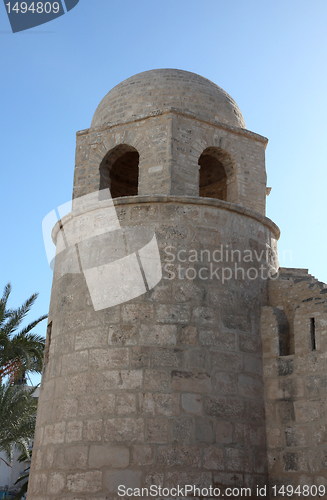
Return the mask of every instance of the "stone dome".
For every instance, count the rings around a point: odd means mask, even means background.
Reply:
[[[102,100],[96,110],[92,120],[91,127],[100,126],[107,122],[114,123],[127,121],[149,115],[171,107],[193,114],[198,118],[206,121],[211,120],[242,128],[246,128],[245,122],[241,112],[235,101],[221,88],[209,80],[199,75],[187,71],[172,69],[156,69],[137,74],[116,85]]]

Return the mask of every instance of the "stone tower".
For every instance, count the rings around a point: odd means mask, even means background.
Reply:
[[[162,266],[162,279],[144,293],[114,306],[95,310],[83,273],[67,271],[69,252],[55,265],[50,308],[44,369],[40,394],[28,500],[119,498],[118,488],[175,487],[187,484],[203,488],[251,487],[268,484],[266,432],[260,314],[264,314],[266,356],[271,367],[267,378],[276,376],[270,357],[277,362],[281,346],[290,349],[290,331],[274,325],[288,322],[279,299],[271,306],[268,301],[268,279],[276,272],[278,228],[265,214],[266,181],[265,162],[266,138],[247,130],[239,107],[224,90],[201,76],[180,70],[162,69],[141,73],[120,83],[103,98],[94,115],[90,128],[77,133],[76,159],[73,198],[76,202],[86,195],[110,188],[120,226],[136,232],[149,229],[156,235]],[[79,225],[79,211],[59,222],[53,232],[55,243],[72,219]],[[277,397],[278,380],[271,382],[270,398]],[[96,213],[90,209],[91,224],[96,224]],[[269,345],[272,331],[276,342]],[[277,452],[282,456],[284,443]]]

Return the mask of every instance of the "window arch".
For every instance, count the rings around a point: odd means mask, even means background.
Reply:
[[[108,152],[103,159],[100,165],[100,190],[109,188],[113,199],[114,198],[125,196],[134,196],[138,194],[139,158],[139,154],[136,149],[131,146],[122,144],[117,146]]]
[[[222,159],[223,153],[217,148],[210,147],[205,149],[199,158],[198,163],[200,167],[199,178],[199,195],[202,197],[208,197],[227,201],[227,177],[225,168]]]

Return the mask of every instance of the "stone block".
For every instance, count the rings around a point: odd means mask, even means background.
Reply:
[[[78,373],[88,370],[88,351],[80,351],[78,352],[70,353],[62,356],[62,368],[61,372],[63,376],[71,374]]]
[[[66,430],[65,441],[66,443],[70,443],[80,441],[82,441],[82,436],[83,422],[81,421],[68,421],[66,425]]]
[[[170,306],[163,304],[159,304],[157,307],[156,319],[157,323],[178,324],[185,324],[189,323],[191,315],[191,310],[190,306],[186,305],[180,305]]]
[[[178,466],[193,467],[201,467],[201,455],[199,447],[195,446],[174,445],[174,446],[167,445],[165,446],[159,446],[158,451],[158,456],[157,460],[159,465],[166,467],[174,467]]]
[[[102,419],[97,419],[99,420],[88,420],[84,421],[83,426],[83,440],[89,442],[100,442],[102,439]]]
[[[205,488],[209,488],[212,484],[212,476],[211,472],[197,472],[199,471],[168,471],[166,475],[166,485],[170,488],[174,488],[177,484],[180,488],[184,488],[187,485],[194,485],[194,490],[192,493],[195,497],[201,493],[204,493],[204,491],[200,492]]]
[[[285,442],[287,447],[303,447],[308,446],[309,442],[309,430],[307,427],[298,425],[296,426],[286,427],[285,430]]]
[[[194,420],[195,432],[195,439],[197,442],[208,443],[213,443],[215,438],[214,434],[213,423],[212,421],[205,417],[201,417],[203,418],[195,418]]]
[[[92,468],[99,469],[105,466],[113,468],[124,468],[128,466],[130,462],[129,453],[129,448],[121,446],[116,446],[101,444],[103,445],[91,445],[89,453],[89,467]]]
[[[44,450],[43,455],[43,467],[46,469],[51,469],[55,461],[56,454],[56,448],[51,446],[47,446]]]
[[[145,474],[145,479],[144,481],[146,486],[149,486],[154,485],[163,487],[164,483],[164,473],[160,471],[151,471],[146,473]]]
[[[306,378],[306,389],[309,396],[318,396],[320,395],[326,397],[327,389],[327,375],[323,374],[312,375]]]
[[[261,423],[257,422],[252,425],[252,423],[248,423],[244,424],[244,444],[253,447],[265,447],[266,443],[266,430],[264,425],[262,425],[263,421]],[[236,439],[235,440],[237,443]]]
[[[252,472],[252,454],[250,449],[230,448],[226,448],[226,468],[231,471],[240,472],[244,471],[247,472]]]
[[[293,401],[290,401],[287,400],[283,401],[278,401],[276,405],[276,408],[277,418],[280,423],[285,423],[290,422],[295,420],[294,404]]]
[[[59,418],[65,420],[68,418],[73,418],[77,415],[78,403],[77,399],[66,398],[61,400],[60,408],[59,413]]]
[[[236,350],[236,337],[235,333],[228,332],[215,330],[200,330],[199,335],[199,341],[202,346],[209,347],[216,347],[220,349],[229,350],[233,351]]]
[[[211,391],[211,379],[209,375],[203,372],[199,372],[179,371],[175,370],[171,372],[171,388],[176,391],[180,391],[190,393],[192,392],[207,393]]]
[[[276,427],[277,428],[268,428],[267,431],[267,442],[268,448],[274,449],[276,448],[280,448],[282,445],[282,433],[280,428]]]
[[[216,396],[210,396],[205,399],[205,411],[207,415],[222,418],[228,418],[232,420],[235,419],[244,418],[244,403],[243,399],[222,397]]]
[[[242,396],[251,398],[262,399],[263,395],[263,384],[261,379],[256,378],[246,375],[242,374],[238,376],[238,393]]]
[[[256,450],[253,454],[253,462],[254,460],[253,468],[254,472],[258,474],[266,474],[267,472],[267,465],[268,467],[267,459],[267,455],[266,450]]]
[[[281,376],[285,376],[290,375],[293,373],[294,369],[294,359],[292,358],[286,359],[280,358],[277,360],[278,368],[278,375]]]
[[[104,414],[105,415],[111,414],[114,412],[115,396],[112,394],[102,394],[100,395],[87,395],[80,398],[79,404],[78,415],[81,416],[95,416]]]
[[[224,449],[217,446],[209,446],[204,448],[203,455],[203,467],[207,469],[210,469],[214,471],[220,470],[224,470],[225,467],[224,462]]]
[[[217,320],[216,311],[215,309],[207,307],[195,307],[192,312],[192,322],[202,327],[208,327],[213,326],[217,324]]]
[[[110,470],[105,472],[105,483],[107,491],[117,495],[119,486],[123,485],[126,489],[129,488],[135,489],[141,487],[141,479],[142,471],[132,470],[123,470],[119,471],[115,470]]]
[[[65,483],[65,475],[59,472],[54,472],[49,474],[47,485],[47,493],[51,495],[58,495],[64,489]]]
[[[168,420],[164,418],[146,418],[145,433],[147,442],[156,443],[168,443]]]
[[[202,397],[200,395],[194,394],[182,394],[181,397],[181,406],[184,412],[187,413],[195,415],[202,415],[203,407]]]
[[[34,473],[29,480],[29,495],[33,494],[35,495],[39,494],[44,495],[44,491],[45,493],[47,489],[47,474],[41,473]]]
[[[171,346],[176,345],[177,341],[177,325],[141,325],[140,334],[140,341],[141,345],[162,346]]]
[[[304,396],[304,390],[303,383],[302,379],[298,378],[284,378],[280,379],[269,380],[266,382],[267,388],[267,399],[292,399],[299,398]]]
[[[205,369],[206,365],[206,361],[207,357],[206,353],[202,350],[198,349],[189,349],[187,353],[187,366],[190,368]]]
[[[217,371],[226,372],[230,371],[236,373],[241,371],[243,363],[242,355],[236,353],[222,352],[212,348],[210,351],[210,358],[211,368],[215,368]]]
[[[113,419],[108,419],[104,421],[104,441],[116,442],[129,441],[133,442],[138,441],[144,441],[144,423],[143,419],[139,418],[117,418]]]
[[[135,325],[110,325],[109,328],[108,344],[114,346],[133,346],[138,344],[139,338],[139,327]]]
[[[107,328],[100,326],[102,327],[94,328],[89,330],[77,331],[75,335],[75,350],[80,350],[101,347],[105,345],[107,341]]]
[[[78,396],[82,394],[92,393],[96,393],[98,391],[99,381],[99,374],[95,372],[88,372],[77,375],[74,375],[70,377],[58,379],[56,381],[56,391],[59,397],[65,396],[72,397]]]
[[[131,390],[138,389],[142,388],[143,380],[143,370],[125,370],[117,371],[111,370],[113,371],[107,371],[102,373],[102,378],[100,381],[100,386],[101,390],[107,391],[118,390]]]
[[[147,391],[164,391],[168,390],[170,374],[169,371],[162,369],[146,369],[144,372],[144,389]]]
[[[198,303],[203,301],[205,296],[205,288],[197,286],[194,282],[179,282],[173,285],[173,300],[178,303],[182,303],[193,302]],[[185,252],[179,254],[185,256]]]
[[[259,400],[255,400],[254,399],[250,400],[245,400],[245,412],[244,417],[247,421],[252,423],[255,425],[261,424],[264,420],[265,416],[265,409],[263,401]]]
[[[94,349],[90,351],[89,360],[89,366],[93,369],[97,370],[120,369],[128,368],[129,362],[129,356],[127,348],[112,348],[108,349]]]
[[[67,475],[67,488],[69,492],[76,493],[80,493],[84,494],[91,493],[95,493],[99,491],[102,487],[102,471],[87,471],[89,472],[77,473],[71,473]]]
[[[131,368],[141,368],[148,367],[150,366],[151,354],[151,349],[148,347],[141,346],[139,347],[135,347],[131,348],[130,353],[130,362]]]
[[[159,207],[155,205],[143,205],[141,206],[135,206],[131,208],[130,216],[130,220],[133,221],[142,221],[140,222],[149,221],[157,221],[159,216]]]
[[[226,486],[234,487],[238,487],[240,488],[244,486],[243,474],[229,473],[223,472],[213,473],[213,478],[214,484],[216,484],[221,487],[228,487]]]
[[[239,348],[241,352],[250,353],[260,353],[261,349],[261,342],[260,338],[254,335],[239,334]]]
[[[197,331],[196,327],[187,325],[182,325],[180,328],[179,332],[178,343],[191,346],[196,346],[198,342],[197,341]]]
[[[233,440],[233,426],[231,422],[227,421],[218,421],[216,425],[216,442],[220,444],[227,444],[232,442]]]
[[[177,394],[153,393],[147,393],[139,395],[139,404],[141,412],[147,415],[152,415],[173,416],[179,414],[179,398]]]
[[[45,446],[51,444],[59,444],[64,442],[65,436],[65,431],[66,423],[64,422],[48,425],[45,426],[43,440],[43,445]]]
[[[153,304],[139,303],[137,304],[126,304],[122,305],[122,319],[123,323],[139,324],[141,322],[145,322],[149,321],[153,319],[154,309]]]
[[[173,419],[172,424],[172,434],[174,443],[181,443],[185,444],[190,443],[192,435],[192,422],[190,418],[181,417]]]
[[[300,472],[298,471],[304,472],[308,471],[308,467],[307,462],[304,451],[298,451],[294,452],[287,452],[283,453],[282,459],[283,465],[283,470],[286,472]]]
[[[153,465],[154,461],[154,447],[149,445],[133,445],[132,450],[132,464],[136,466],[145,466],[147,467]]]
[[[238,391],[237,374],[230,373],[226,373],[218,372],[214,370],[211,376],[213,388],[213,394],[224,394],[235,395]]]
[[[312,400],[306,399],[308,400],[299,400],[294,402],[295,420],[299,423],[304,423],[311,422],[317,420],[321,418],[323,413],[322,404],[320,400]]]
[[[69,446],[62,447],[57,449],[55,455],[55,461],[53,457],[49,460],[50,457],[48,457],[48,464],[45,464],[45,468],[51,468],[55,462],[56,468],[65,470],[66,471],[80,469],[84,469],[87,467],[88,447],[84,446],[69,445]]]
[[[313,429],[313,441],[315,445],[326,444],[327,444],[327,425],[325,424],[319,424],[321,425],[316,425]]]
[[[135,394],[125,393],[123,394],[117,394],[116,397],[116,403],[115,407],[117,415],[123,415],[132,414],[136,412],[136,398]]]
[[[183,351],[178,348],[171,348],[173,349],[165,348],[158,348],[152,352],[152,365],[155,367],[165,367],[178,368],[183,365]]]

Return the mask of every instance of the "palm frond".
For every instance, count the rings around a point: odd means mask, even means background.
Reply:
[[[23,376],[26,372],[41,373],[42,367],[45,342],[44,338],[34,332],[33,329],[48,316],[44,315],[33,321],[19,331],[19,327],[34,303],[38,295],[37,293],[33,294],[24,302],[22,306],[16,309],[8,309],[7,305],[11,290],[11,286],[9,283],[5,288],[0,303],[0,381],[1,379],[1,374],[6,373],[12,364],[14,371],[10,374],[16,380]]]

